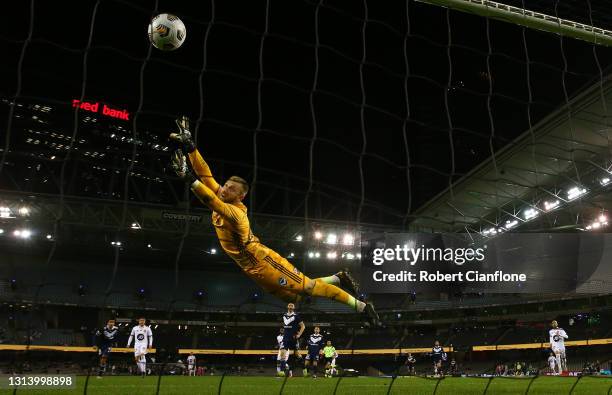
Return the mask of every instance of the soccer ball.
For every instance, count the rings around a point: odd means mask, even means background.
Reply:
[[[186,38],[186,29],[184,23],[175,15],[164,13],[154,17],[149,25],[147,30],[149,39],[155,47],[163,51],[170,51],[178,49],[184,42]]]

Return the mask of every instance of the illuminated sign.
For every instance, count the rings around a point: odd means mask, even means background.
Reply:
[[[125,120],[129,120],[130,114],[127,110],[123,110],[115,109],[110,107],[105,104],[97,102],[94,103],[82,101],[75,99],[72,102],[72,107],[95,113],[99,113],[105,116],[117,119]]]

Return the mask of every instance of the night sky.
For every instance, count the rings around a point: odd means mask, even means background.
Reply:
[[[363,188],[365,201],[384,208],[400,217],[419,207],[471,169],[517,137],[583,87],[599,78],[598,62],[605,71],[612,58],[612,50],[549,34],[411,1],[233,1],[129,1],[105,0],[73,2],[23,1],[9,3],[0,32],[4,55],[0,67],[0,97],[19,102],[47,103],[58,108],[69,108],[71,100],[84,95],[85,100],[102,101],[139,115],[126,126],[140,136],[148,133],[164,144],[176,116],[186,113],[193,121],[198,145],[221,179],[237,174],[256,182],[254,200],[249,201],[255,212],[304,216],[304,208],[298,202],[309,188],[311,141],[313,193],[308,215],[317,217],[339,203],[352,207],[328,214],[334,219],[382,222],[375,210],[363,209],[361,218],[356,218]],[[185,45],[175,52],[162,52],[149,46],[145,30],[152,14],[168,11],[179,16],[188,27]],[[106,182],[103,175],[86,172],[69,180],[71,193],[86,195],[96,189],[78,186]],[[8,140],[13,151],[7,158],[15,162],[27,149],[16,122]],[[588,22],[588,13],[573,2],[559,2],[559,16],[567,17],[577,10],[576,19]],[[607,27],[603,1],[592,2],[594,20]],[[1,104],[0,140],[4,146],[9,111],[7,104]],[[533,8],[555,15],[555,2],[537,1]],[[167,153],[162,151],[143,159],[166,163]],[[77,136],[92,139],[90,129],[78,127]],[[31,181],[24,189],[52,192]],[[149,164],[139,163],[135,170],[152,171]],[[274,189],[279,183],[289,190],[285,196]],[[59,125],[72,135],[72,123]],[[156,165],[155,174],[164,174],[163,165]],[[156,202],[169,203],[166,196],[158,196]],[[100,142],[99,152],[110,151]],[[18,166],[2,170],[19,172]],[[29,22],[33,5],[33,25]]]

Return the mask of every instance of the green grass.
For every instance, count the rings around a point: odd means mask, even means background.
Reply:
[[[433,394],[438,383],[437,395],[482,394],[490,380],[478,378],[446,378],[439,382],[435,379],[412,377],[396,378],[390,394]],[[101,379],[90,377],[86,394],[98,395],[126,394],[133,395],[156,393],[158,377],[150,377],[144,378],[124,376],[112,377],[107,376]],[[222,394],[229,395],[255,395],[279,394],[285,379],[269,377],[252,377],[228,376],[223,379]],[[217,394],[221,376],[192,377],[178,376],[163,376],[161,379],[160,394],[194,394]],[[387,393],[392,379],[384,378],[361,377],[357,378],[341,378],[337,390],[337,395],[361,394],[374,395]],[[329,379],[323,378],[300,378],[286,379],[283,395],[318,395],[333,394],[338,378]],[[529,394],[552,394],[557,395],[568,394],[577,379],[568,377],[539,377],[532,382]],[[494,378],[490,384],[486,394],[524,394],[530,382],[530,378]],[[571,394],[593,395],[607,394],[612,386],[612,378],[584,377],[578,383]],[[32,394],[39,395],[53,393],[84,393],[85,377],[78,377],[76,390],[18,390],[17,394]],[[13,391],[0,390],[1,394],[9,394]]]

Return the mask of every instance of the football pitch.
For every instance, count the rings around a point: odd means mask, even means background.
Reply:
[[[290,395],[307,394],[323,395],[328,394],[445,394],[546,394],[586,394],[590,395],[609,394],[612,387],[612,378],[594,377],[539,377],[532,380],[528,378],[470,378],[452,377],[440,379],[413,377],[399,377],[393,381],[389,378],[360,377],[342,378],[287,378],[230,376],[209,376],[197,377],[175,376],[162,376],[158,386],[158,377],[154,377],[108,376],[101,379],[90,377],[85,391],[86,377],[78,377],[76,389],[50,390],[36,389],[28,390],[22,389],[15,392],[22,394],[77,393],[109,395],[114,394],[213,394],[242,395],[254,394],[258,395],[277,394],[281,393]],[[3,393],[14,393],[13,390],[0,390]]]

